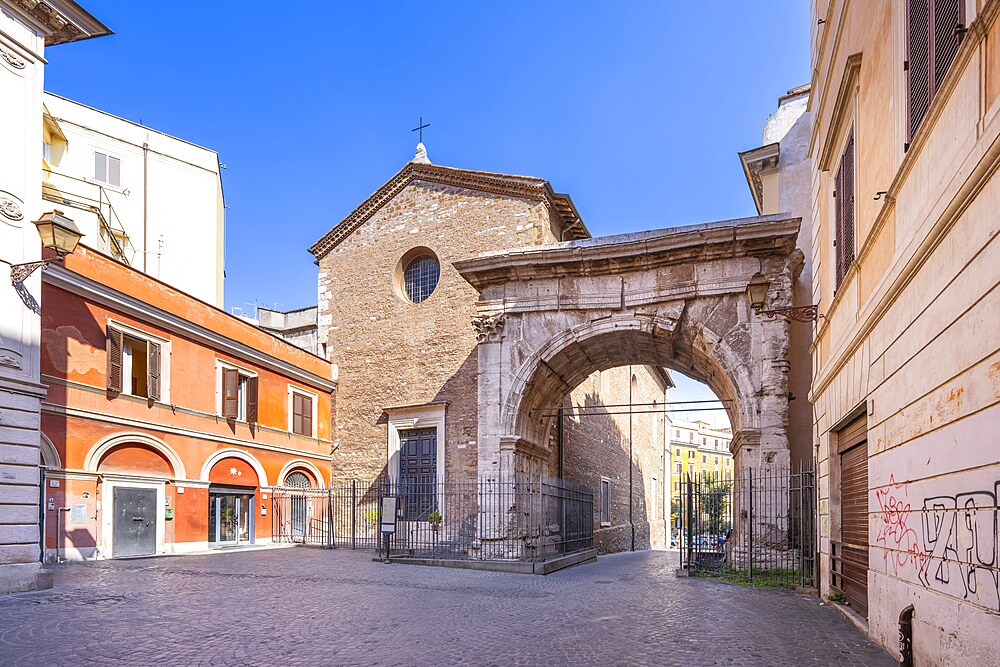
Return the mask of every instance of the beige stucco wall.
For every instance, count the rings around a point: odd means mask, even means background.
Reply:
[[[813,133],[814,296],[827,316],[814,343],[813,397],[820,472],[821,589],[829,592],[831,541],[840,540],[839,458],[835,453],[835,431],[853,415],[867,413],[869,465],[869,625],[871,637],[897,655],[897,615],[913,603],[915,665],[990,664],[996,660],[996,637],[1000,634],[997,505],[1000,477],[1000,341],[995,326],[1000,317],[1000,248],[996,218],[1000,186],[994,172],[1000,163],[1000,104],[996,83],[999,2],[965,2],[969,31],[917,135],[905,153],[906,97],[903,3],[874,0],[868,3],[813,2],[814,17],[826,20],[814,30]],[[843,138],[853,125],[856,145],[856,261],[839,290],[834,294],[832,184]],[[851,56],[861,55],[857,81],[843,85]]]

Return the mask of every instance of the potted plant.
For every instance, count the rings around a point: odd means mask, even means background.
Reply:
[[[440,530],[442,522],[442,516],[439,510],[435,508],[430,513],[428,516],[428,521],[430,525],[432,530],[436,532]]]

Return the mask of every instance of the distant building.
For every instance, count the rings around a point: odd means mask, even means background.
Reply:
[[[261,307],[257,307],[257,324],[263,329],[295,345],[320,356],[326,356],[326,342],[320,343],[318,339],[318,309],[316,305],[288,311],[273,310]]]
[[[211,547],[268,543],[272,539],[271,495],[275,486],[325,487],[331,473],[331,397],[336,383],[331,363],[91,249],[82,246],[61,265],[51,265],[44,270],[40,379],[49,387],[42,408],[46,559],[96,558],[193,551]],[[305,506],[298,520],[309,518]],[[304,524],[293,529],[302,535]]]
[[[680,501],[684,481],[688,475],[692,477],[703,475],[719,480],[733,479],[734,473],[734,460],[730,448],[732,433],[730,427],[715,427],[709,422],[702,420],[689,421],[673,417],[669,423],[668,467],[672,476],[671,499],[674,526],[679,527],[680,516],[676,516],[676,504]]]
[[[221,308],[223,304],[224,251],[224,205],[218,153],[50,93],[43,93],[44,110],[42,130],[42,197],[54,208],[62,210],[85,233],[84,243],[188,294]]]

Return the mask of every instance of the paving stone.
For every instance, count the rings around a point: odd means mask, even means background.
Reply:
[[[660,551],[612,555],[546,577],[375,563],[366,552],[332,551],[304,547],[192,556],[66,564],[54,567],[55,587],[51,590],[0,597],[0,665],[114,664],[119,665],[747,665],[895,665],[894,661],[820,600],[779,590],[748,588],[705,579],[675,577],[676,555]]]

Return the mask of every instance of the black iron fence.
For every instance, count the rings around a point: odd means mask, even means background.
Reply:
[[[708,474],[688,475],[681,483],[679,547],[682,567],[698,574],[716,576],[748,583],[794,587],[815,585],[815,497],[815,474],[812,467],[800,467],[794,469],[744,470],[741,475],[731,478]]]
[[[474,481],[431,483],[380,479],[367,482],[355,480],[336,482],[328,489],[274,489],[272,519],[274,540],[339,548],[375,550],[382,554],[387,547],[392,558],[403,557],[440,559],[540,561],[593,547],[594,495],[587,489],[558,479],[543,477],[522,481],[499,481],[485,478]],[[380,529],[382,500],[387,497],[395,498],[397,509],[393,532],[386,538]]]

